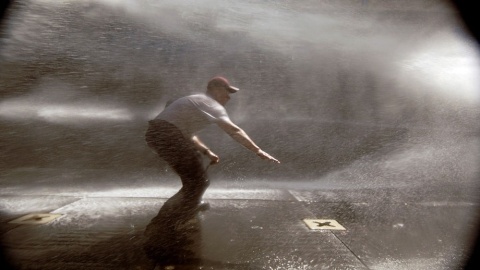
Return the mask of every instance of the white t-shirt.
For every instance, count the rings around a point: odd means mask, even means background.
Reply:
[[[229,117],[224,107],[214,99],[204,94],[196,94],[177,99],[163,110],[155,119],[159,119],[164,120],[174,125],[179,128],[186,138],[190,138],[197,132],[209,125],[221,121],[230,121]]]

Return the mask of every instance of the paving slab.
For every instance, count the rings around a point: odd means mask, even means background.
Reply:
[[[305,205],[318,218],[330,218],[338,220],[347,230],[331,232],[338,238],[371,269],[390,269],[394,270],[413,269],[425,270],[446,269],[455,269],[462,264],[469,252],[477,224],[479,209],[478,205],[468,204],[414,204],[402,203],[392,204],[342,203],[326,203],[312,202]]]
[[[331,232],[310,231],[301,219],[314,217],[301,202],[287,201],[251,200],[211,200],[211,209],[196,216],[197,233],[191,230],[187,238],[196,243],[198,259],[187,264],[172,264],[177,269],[198,269],[193,267],[206,267],[203,269],[367,269],[357,257]],[[157,266],[168,267],[164,262],[153,260],[144,253],[145,243],[148,239],[144,234],[145,228],[157,214],[165,200],[150,198],[83,198],[51,212],[64,215],[49,223],[42,225],[22,225],[4,234],[4,243],[9,256],[19,269],[153,269]]]
[[[11,196],[5,195],[0,197],[0,233],[4,233],[19,225],[7,223],[7,222],[27,214],[34,213],[48,213],[68,204],[79,200],[81,198],[75,197],[49,196]]]
[[[143,259],[140,241],[145,226],[156,213],[164,201],[159,199],[105,198],[85,198],[53,211],[53,213],[63,214],[63,216],[45,225],[23,225],[11,230],[3,236],[4,245],[8,255],[18,268],[23,269],[121,269],[126,265],[134,267],[148,264],[148,260]]]
[[[212,202],[213,211],[208,211],[201,216],[202,224],[202,244],[203,258],[212,261],[222,261],[242,265],[246,265],[252,269],[367,269],[333,233],[327,232],[310,231],[301,219],[312,217],[311,213],[304,208],[302,204],[295,202],[247,201],[225,201],[217,200]]]
[[[4,195],[0,197],[0,212],[1,212],[7,215],[20,215],[31,212],[35,211],[46,212],[54,210],[71,203],[82,199],[78,197],[67,197],[50,195],[44,196],[6,196]]]

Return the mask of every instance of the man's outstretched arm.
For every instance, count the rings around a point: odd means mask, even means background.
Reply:
[[[226,121],[221,121],[216,124],[228,134],[235,140],[248,149],[257,154],[260,158],[278,163],[281,163],[277,159],[260,149],[246,133],[246,132],[229,120],[224,120]]]

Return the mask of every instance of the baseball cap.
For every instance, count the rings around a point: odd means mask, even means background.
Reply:
[[[215,76],[217,77],[213,77],[208,83],[208,88],[213,87],[211,86],[216,87],[221,86],[226,87],[227,90],[231,93],[236,93],[239,89],[239,88],[232,86],[226,78],[219,76]]]

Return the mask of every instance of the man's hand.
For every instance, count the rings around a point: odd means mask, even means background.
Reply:
[[[265,160],[268,160],[276,163],[280,163],[281,162],[269,154],[264,151],[260,149],[255,153],[259,156],[259,157]]]
[[[218,156],[210,150],[208,149],[203,153],[211,160],[210,164],[215,164],[219,163],[220,160]]]
[[[215,164],[219,163],[220,160],[218,156],[214,153],[202,142],[200,140],[197,136],[193,136],[192,138],[192,142],[193,142],[197,150],[206,156],[211,160],[210,164]]]

